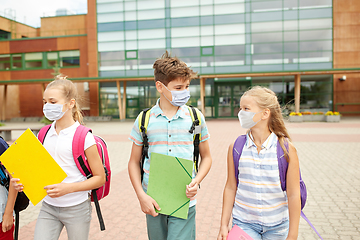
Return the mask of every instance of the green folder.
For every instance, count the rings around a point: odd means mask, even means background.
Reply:
[[[150,172],[147,193],[150,196],[157,202],[161,209],[159,213],[184,219],[187,219],[190,201],[186,194],[186,185],[190,184],[192,179],[193,161],[175,157],[152,152],[150,158]]]

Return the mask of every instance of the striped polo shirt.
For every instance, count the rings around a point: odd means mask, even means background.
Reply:
[[[250,138],[248,133],[246,137],[246,141],[239,162],[239,183],[237,189],[233,211],[233,218],[243,222],[260,224],[264,226],[275,226],[287,220],[289,215],[288,210],[287,198],[286,193],[282,191],[281,187],[277,156],[277,137],[273,132],[262,145],[260,153],[258,153],[256,145]]]
[[[148,152],[149,158],[145,158],[144,165],[144,173],[142,185],[145,192],[147,191],[149,177],[150,161],[151,153],[154,152],[166,155],[173,156],[190,160],[193,160],[193,153],[194,149],[193,142],[193,134],[189,132],[193,122],[189,111],[190,110],[188,106],[184,105],[180,107],[175,115],[170,119],[165,115],[159,106],[159,99],[157,103],[150,111],[149,123],[147,129],[147,133],[149,145],[149,149]],[[139,115],[134,123],[129,139],[139,146],[143,146],[143,142],[139,128]],[[210,136],[207,128],[203,114],[200,111],[201,119],[201,142],[208,140]],[[195,198],[190,201],[190,207],[196,204]],[[193,179],[195,176],[195,171],[193,168]]]

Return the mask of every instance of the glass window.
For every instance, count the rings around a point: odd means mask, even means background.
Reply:
[[[331,7],[332,5],[332,0],[301,0],[301,1],[299,0],[299,4],[300,8],[307,7],[321,7],[319,6],[326,7]]]
[[[332,28],[332,18],[326,18],[322,19],[312,19],[300,20],[299,22],[299,26],[300,30],[307,29],[313,29]]]
[[[282,33],[284,34],[284,41],[298,41],[298,31],[290,31]]]
[[[212,36],[204,36],[206,37],[201,37],[201,46],[205,46],[214,45],[214,37]]]
[[[102,61],[120,60],[124,60],[125,59],[125,55],[124,51],[112,51],[108,52],[100,52],[99,55],[99,60]]]
[[[301,63],[316,62],[331,62],[332,60],[332,52],[328,52],[330,51],[326,52],[314,52],[300,53],[300,57],[298,61]]]
[[[126,59],[137,59],[137,51],[135,50],[131,50],[133,51],[126,51]]]
[[[200,31],[200,27],[196,26],[198,27],[187,27],[175,28],[171,28],[171,37],[175,38],[178,37],[198,36],[199,36]]]
[[[139,40],[138,43],[138,49],[158,49],[160,48],[165,49],[166,47],[165,39],[154,39],[152,40]]]
[[[127,1],[126,3],[125,1],[125,11],[131,11],[136,10],[136,2],[131,1]]]
[[[241,34],[245,33],[245,24],[230,24],[228,25],[215,25],[215,35],[236,34]]]
[[[332,17],[332,8],[325,8],[321,9],[304,9],[300,10],[299,14],[299,18],[302,19],[310,19],[314,18],[315,15],[317,19],[318,18],[327,18]]]
[[[60,67],[72,67],[79,66],[80,64],[80,51],[78,50],[75,50],[71,51],[63,51],[59,52],[60,62]]]
[[[201,26],[200,30],[201,36],[206,36],[215,34],[214,33],[214,27],[212,26]]]
[[[136,40],[137,38],[137,31],[125,31],[125,39],[128,40]]]
[[[211,5],[209,6],[201,6],[200,9],[200,14],[201,16],[208,15],[213,15],[214,11],[213,10],[213,6]]]
[[[171,41],[171,46],[175,48],[182,47],[188,47],[199,46],[200,44],[200,38],[198,37],[188,37],[186,38],[172,38]]]
[[[155,9],[160,9],[165,7],[165,1],[161,0],[154,0],[150,1],[146,0],[141,0],[143,1],[138,0],[137,3],[137,8],[138,10]]]
[[[115,3],[111,3],[97,4],[97,13],[104,13],[119,12],[123,11],[123,3],[121,2],[117,2]]]
[[[21,69],[22,67],[22,54],[13,54],[12,57],[13,62],[12,65],[12,69],[18,69],[16,68]]]
[[[102,32],[115,31],[120,31],[124,30],[124,23],[122,22],[115,22],[113,23],[98,23],[98,32]]]
[[[199,16],[199,7],[184,7],[182,8],[171,8],[171,17],[175,17],[173,18],[180,17],[184,17]]]
[[[200,56],[200,47],[193,47],[189,48],[172,48],[171,51],[174,55],[181,58],[187,56]]]
[[[300,41],[307,40],[319,40],[326,39],[331,40],[332,38],[332,30],[330,29],[326,30],[314,30],[304,31],[300,31]]]
[[[240,3],[236,4],[230,4],[216,5],[215,9],[215,15],[226,14],[244,13],[245,12],[245,8],[243,3]]]
[[[166,37],[165,30],[166,29],[153,29],[149,30],[138,30],[138,39],[151,39],[164,38]]]
[[[125,44],[125,49],[128,50],[133,50],[137,49],[137,43],[139,43],[135,40],[136,41],[126,41]]]
[[[215,45],[232,45],[241,44],[245,44],[245,35],[221,35],[219,36],[215,36]]]
[[[282,32],[274,32],[270,33],[256,33],[252,34],[252,43],[267,42],[281,42],[282,40]]]
[[[284,2],[283,0],[284,8],[285,9],[297,9],[298,7],[298,0],[285,0]]]
[[[283,27],[283,22],[281,21],[277,21],[273,22],[261,22],[251,23],[251,28],[252,32],[269,32],[282,31]],[[284,25],[286,22],[287,21],[284,21]]]
[[[103,67],[118,66],[124,66],[125,62],[125,61],[118,60],[114,60],[112,61],[100,61],[100,66]],[[100,70],[110,70],[109,68],[103,68]],[[111,69],[111,70],[115,70],[116,69]],[[116,70],[120,70],[122,69],[118,69]]]
[[[251,2],[251,9],[253,12],[262,11],[267,11],[282,10],[282,1],[265,1],[261,2]]]
[[[289,21],[284,21],[284,31],[289,31],[298,30],[298,28],[299,22],[296,20],[287,20]]]
[[[193,6],[198,6],[199,4],[199,0],[181,0],[183,1],[175,0],[170,0],[170,6],[172,7],[176,7]]]
[[[200,22],[199,21],[199,17],[188,17],[184,18],[172,18],[171,21],[171,27],[175,27],[190,26],[199,26]]]
[[[212,16],[202,16],[201,15],[200,20],[202,26],[207,25],[213,25],[214,19],[214,17]]]
[[[138,29],[149,29],[160,28],[164,28],[165,26],[165,21],[164,19],[160,19],[158,20],[150,20],[142,21],[138,21]]]
[[[281,11],[274,11],[270,12],[260,12],[252,13],[251,16],[251,21],[253,22],[257,22],[274,21],[281,21],[283,18],[283,12]]]
[[[317,51],[332,50],[332,41],[307,41],[303,42],[300,42],[300,51]]]
[[[245,0],[214,0],[214,4],[218,4],[231,3],[238,3],[245,2]]]
[[[236,55],[245,54],[245,45],[234,45],[232,46],[216,46],[214,47],[215,55]]]
[[[125,12],[125,21],[136,21],[136,12],[134,11],[127,11],[129,12]]]
[[[114,42],[99,42],[98,45],[98,50],[99,52],[114,51],[121,51],[125,49],[124,42],[122,41],[118,41]]]
[[[39,53],[25,53],[25,62],[26,60],[25,67],[28,68],[41,68],[42,66],[42,61],[43,55],[40,51]]]
[[[114,31],[110,32],[99,32],[98,35],[98,42],[102,42],[119,41],[123,41],[124,39],[124,32],[122,31]]]
[[[241,56],[215,56],[215,61],[214,65],[217,66],[229,66],[244,65],[245,60],[245,56],[243,55],[239,55]]]
[[[164,9],[159,9],[157,10],[150,10],[138,11],[137,14],[137,19],[140,20],[156,19],[160,19],[165,18],[165,13]]]
[[[254,52],[255,54],[268,53],[281,53],[283,49],[283,44],[281,43],[267,43],[265,44],[254,44]]]
[[[6,54],[4,55],[0,55],[0,70],[9,70],[10,68],[10,54]]]
[[[252,56],[253,64],[282,64],[283,62],[283,58],[282,54],[261,54],[257,55],[254,55]]]
[[[227,15],[216,15],[215,18],[215,24],[226,24],[237,23],[241,23],[245,22],[245,19],[244,14],[231,14]],[[203,20],[201,23],[203,24]],[[209,23],[212,24],[212,23],[213,22]]]
[[[299,46],[298,42],[285,42],[284,45],[284,52],[297,52],[298,50],[298,44]]]
[[[116,13],[112,13],[98,14],[97,17],[97,21],[98,23],[113,22],[119,22],[124,20],[124,14],[122,12],[118,12]]]
[[[59,66],[58,63],[58,52],[49,52],[51,53],[47,53],[47,65],[48,67],[52,67]]]
[[[214,47],[203,47],[201,48],[202,54],[202,55],[206,55],[204,56],[209,55],[213,55],[214,53]]]

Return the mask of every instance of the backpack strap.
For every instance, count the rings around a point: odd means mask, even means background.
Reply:
[[[199,146],[201,138],[201,117],[198,109],[190,105],[191,106],[188,106],[191,117],[193,122],[191,127],[189,131],[189,133],[194,133],[194,137],[193,141],[194,147],[193,159],[194,163],[195,171],[198,172],[199,158]]]
[[[8,189],[9,189],[9,177],[5,170],[5,167],[0,163],[0,184]],[[2,155],[8,148],[9,147],[6,141],[0,136],[0,155]]]
[[[242,152],[244,145],[245,147],[246,139],[246,135],[240,135],[235,141],[235,142],[233,146],[233,158],[235,173],[236,180],[238,186],[239,181],[238,178],[239,172],[238,168],[239,164],[239,162]]]
[[[79,125],[76,130],[73,138],[72,147],[72,151],[73,157],[78,168],[83,175],[88,179],[92,177],[92,175],[89,164],[88,163],[85,159],[85,154],[84,149],[85,143],[85,139],[88,132],[92,132],[92,130],[82,125]]]
[[[38,134],[38,136],[37,136],[39,141],[43,144],[45,138],[48,132],[51,127],[51,124],[47,125],[41,128]]]
[[[139,115],[139,130],[141,134],[143,141],[142,154],[140,163],[141,177],[141,183],[143,180],[144,170],[143,170],[145,158],[148,158],[148,152],[149,146],[147,134],[146,135],[150,116],[150,108],[145,108],[147,109],[142,110],[140,114]]]

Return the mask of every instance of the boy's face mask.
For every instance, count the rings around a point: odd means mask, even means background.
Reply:
[[[171,94],[172,95],[172,99],[171,101],[163,94],[166,99],[174,106],[181,107],[179,106],[185,105],[188,101],[190,97],[190,91],[185,89],[186,90],[178,91],[171,91],[162,83],[161,83]]]
[[[242,128],[250,129],[250,128],[254,127],[257,123],[261,121],[261,119],[258,121],[257,122],[253,121],[253,117],[258,113],[262,112],[263,111],[257,112],[251,112],[240,110],[238,114],[238,117]]]
[[[67,110],[64,112],[62,112],[63,107],[65,104],[64,105],[60,104],[56,104],[46,103],[43,107],[43,112],[46,118],[52,121],[58,120],[61,119]]]

